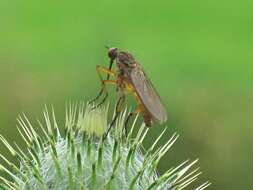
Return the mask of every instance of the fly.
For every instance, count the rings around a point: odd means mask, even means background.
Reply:
[[[153,121],[157,121],[163,123],[167,121],[167,113],[159,95],[138,61],[137,62],[133,55],[128,52],[122,51],[117,48],[108,48],[108,55],[110,60],[110,64],[108,68],[98,65],[96,69],[102,85],[100,92],[98,94],[90,103],[95,101],[105,93],[105,95],[101,102],[95,106],[97,107],[104,103],[108,95],[106,85],[116,85],[118,92],[118,99],[116,105],[116,113],[107,131],[106,136],[114,124],[122,109],[126,98],[126,94],[132,94],[135,99],[137,103],[136,109],[127,116],[125,123],[125,131],[127,128],[127,124],[131,116],[140,113],[142,116],[146,127],[150,127]],[[112,70],[112,66],[115,61],[117,66],[117,71]],[[103,73],[107,74],[107,78],[103,79],[102,75]],[[110,80],[110,76],[114,77],[114,80]]]

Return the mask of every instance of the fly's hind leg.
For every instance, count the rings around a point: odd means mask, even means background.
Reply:
[[[143,108],[142,104],[139,104],[137,108],[134,112],[130,112],[127,117],[124,124],[125,135],[127,138],[128,134],[128,130],[127,132],[128,125],[130,118],[134,115],[138,115],[136,114],[142,113],[143,119],[146,127],[149,127],[147,128],[151,127],[152,118],[150,114]]]
[[[133,96],[137,103],[137,109],[136,107],[135,111],[129,113],[124,123],[125,136],[127,137],[128,133],[127,131],[127,127],[131,117],[134,115],[136,115],[144,111],[144,108],[141,102],[139,97],[135,91],[134,86],[133,88],[132,84],[128,83],[126,83],[126,88],[129,93]]]
[[[150,127],[151,126],[151,122],[152,118],[148,111],[146,110],[139,97],[135,91],[131,84],[128,83],[127,86],[127,90],[128,90],[130,94],[132,94],[135,99],[137,103],[137,107],[135,111],[134,112],[130,112],[127,117],[124,124],[124,127],[126,138],[128,134],[127,133],[127,129],[130,118],[134,115],[141,113],[143,116],[144,122],[146,126],[146,127]]]
[[[125,136],[127,137],[128,133],[127,128],[129,127],[127,127],[131,117],[138,114],[142,112],[143,109],[141,104],[138,104],[138,105],[135,111],[129,113],[127,117],[126,118],[126,119],[124,123]]]
[[[103,104],[107,97],[108,97],[108,93],[106,89],[106,84],[116,84],[116,81],[110,80],[103,80],[102,73],[104,73],[108,75],[109,76],[116,76],[116,73],[113,71],[104,67],[98,65],[96,68],[96,70],[98,74],[99,78],[101,82],[101,89],[98,94],[95,98],[88,102],[88,104],[91,104],[97,100],[101,97],[104,92],[105,94],[105,95],[101,102],[97,104],[94,108],[98,107],[102,104]]]

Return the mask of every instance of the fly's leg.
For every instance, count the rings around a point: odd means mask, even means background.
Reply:
[[[97,67],[96,65],[96,70],[97,72],[102,85],[101,89],[98,94],[95,98],[88,102],[88,104],[90,104],[94,102],[99,99],[102,95],[104,92],[105,94],[105,96],[101,102],[96,106],[93,107],[97,107],[104,103],[104,102],[108,96],[108,93],[106,89],[106,81],[110,81],[112,80],[103,80],[102,73],[103,73],[107,74],[107,78],[109,79],[108,75],[109,76],[116,76],[116,73],[113,71],[104,67],[98,65]],[[117,82],[113,83],[113,84],[117,84],[115,83]],[[110,84],[112,83],[110,82],[109,82]]]
[[[116,109],[114,117],[112,120],[112,122],[111,122],[109,127],[105,135],[104,134],[104,138],[106,138],[112,127],[115,123],[120,113],[123,108],[123,105],[125,101],[125,97],[123,96],[121,96],[118,100],[116,105]]]
[[[89,104],[90,104],[97,100],[103,93],[104,92],[106,91],[105,86],[104,79],[103,81],[102,73],[103,73],[107,74],[107,78],[109,79],[108,75],[109,76],[116,76],[116,73],[115,72],[111,70],[106,68],[107,67],[99,66],[100,65],[96,66],[96,70],[98,75],[101,82],[101,84],[102,86],[100,91],[96,97],[90,101],[89,100]]]
[[[95,98],[89,101],[88,104],[92,104],[94,102],[98,99],[99,99],[99,98],[102,94],[104,92],[104,88],[103,86]]]
[[[91,108],[92,110],[102,105],[105,101],[108,96],[108,93],[106,89],[106,85],[111,84],[111,85],[115,85],[118,83],[114,80],[102,80],[103,87],[102,88],[103,91],[101,91],[105,93],[105,95],[101,102],[100,102],[96,105]],[[90,102],[89,103],[90,105]]]
[[[128,125],[130,118],[134,115],[138,115],[136,114],[142,113],[145,125],[145,127],[149,127],[147,128],[151,127],[152,118],[150,114],[146,111],[144,111],[146,110],[142,108],[144,107],[140,104],[134,112],[130,112],[127,117],[124,124],[125,135],[127,139],[128,134],[127,127],[128,129]]]
[[[134,115],[138,115],[137,114],[142,112],[143,109],[141,104],[138,104],[138,105],[135,111],[134,112],[130,112],[127,117],[124,123],[125,136],[127,137],[128,133],[127,128],[130,118]]]
[[[147,112],[142,103],[139,97],[130,83],[126,83],[126,87],[129,93],[132,94],[135,99],[137,103],[137,107],[135,111],[134,112],[130,112],[127,117],[124,123],[124,127],[126,138],[128,134],[127,133],[127,128],[130,118],[134,115],[139,114],[137,113],[142,113],[144,121],[146,126],[149,127],[151,124],[151,117],[149,113]]]

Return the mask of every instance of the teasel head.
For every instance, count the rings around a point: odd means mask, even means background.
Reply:
[[[116,189],[129,190],[165,190],[174,190],[183,189],[196,180],[201,173],[198,168],[194,168],[198,160],[187,160],[178,165],[171,168],[163,174],[159,174],[157,170],[158,163],[171,147],[178,138],[178,134],[173,134],[169,140],[163,145],[159,146],[159,142],[166,132],[166,127],[157,138],[153,140],[153,144],[145,150],[142,144],[149,130],[145,125],[138,126],[136,123],[138,116],[135,119],[126,136],[123,129],[125,119],[128,111],[123,111],[107,137],[103,138],[109,122],[107,120],[109,107],[101,107],[93,110],[91,107],[83,103],[74,103],[66,105],[66,117],[65,128],[59,126],[55,115],[54,109],[45,107],[44,113],[44,120],[32,125],[24,113],[18,117],[18,130],[26,145],[26,149],[21,149],[20,145],[16,143],[11,143],[0,134],[1,141],[7,148],[18,164],[14,164],[1,154],[0,156],[2,160],[0,167],[2,173],[0,177],[2,189],[19,190],[64,190],[99,189],[112,190]],[[204,182],[195,189],[202,190],[209,186],[210,182]]]

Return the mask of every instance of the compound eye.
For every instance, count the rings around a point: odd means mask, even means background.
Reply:
[[[113,59],[113,60],[117,57],[118,51],[117,50],[119,49],[115,48],[109,48],[108,53],[109,58]]]

